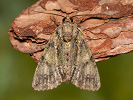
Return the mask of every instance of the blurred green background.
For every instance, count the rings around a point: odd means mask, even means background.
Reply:
[[[32,83],[33,76],[36,66],[36,64],[34,60],[30,58],[29,54],[24,54],[12,48],[9,38],[8,29],[10,28],[14,18],[18,16],[22,11],[23,10],[35,3],[38,0],[0,0],[0,100],[69,100],[121,100],[133,100],[133,53],[120,55],[116,57],[113,57],[108,60],[97,63],[101,79],[101,87],[98,91],[94,92],[90,92],[85,90],[81,90],[70,83],[63,83],[55,89],[47,91],[40,92],[36,91],[34,91],[31,85]]]

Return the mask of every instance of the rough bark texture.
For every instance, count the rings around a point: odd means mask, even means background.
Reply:
[[[83,32],[90,48],[94,56],[96,62],[106,60],[113,56],[117,56],[116,55],[128,53],[133,51],[133,1],[131,0],[39,0],[38,2],[25,10],[16,18],[14,20],[12,24],[12,28],[9,29],[10,39],[11,42],[14,48],[24,53],[29,53],[33,59],[35,59],[37,63],[51,35],[58,25],[62,23],[63,16],[69,15],[71,18],[72,16],[75,24],[76,22]]]

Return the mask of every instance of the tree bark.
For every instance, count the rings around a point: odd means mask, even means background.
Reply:
[[[10,39],[11,42],[14,48],[24,53],[29,53],[34,60],[35,58],[36,62],[38,62],[41,55],[51,35],[54,31],[62,22],[63,17],[69,16],[73,18],[75,24],[76,22],[82,31],[94,56],[96,62],[106,60],[116,55],[128,53],[133,51],[133,7],[132,3],[133,4],[132,0],[39,0],[39,1],[30,7],[26,9],[16,18],[14,20],[12,24],[12,28],[9,29]]]

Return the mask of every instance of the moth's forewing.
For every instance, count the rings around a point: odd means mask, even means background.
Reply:
[[[47,90],[55,88],[59,85],[61,84],[62,80],[61,74],[59,70],[59,66],[60,68],[59,64],[59,62],[60,64],[59,59],[62,57],[58,58],[57,59],[57,55],[59,55],[57,51],[59,51],[56,49],[59,49],[60,52],[61,46],[60,48],[60,44],[63,44],[61,40],[58,37],[58,35],[56,31],[51,37],[51,38],[48,43],[45,49],[44,48],[44,52],[41,57],[40,62],[39,62],[35,71],[33,80],[32,85],[32,87],[36,90],[40,91],[41,90]]]
[[[90,50],[89,49],[89,48],[85,39],[84,38],[82,33],[79,28],[76,28],[78,27],[74,25],[73,30],[75,30],[73,34],[74,34],[74,36],[71,42],[71,47],[70,56],[71,54],[70,58],[72,63],[71,66],[71,82],[75,85],[81,89],[89,90],[90,91],[94,91],[99,89],[100,87],[100,79],[97,67]]]

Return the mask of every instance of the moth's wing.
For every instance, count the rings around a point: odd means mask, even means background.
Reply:
[[[32,86],[34,89],[39,91],[42,90],[47,90],[55,88],[59,85],[60,85],[62,81],[61,74],[61,70],[60,65],[63,65],[61,61],[59,61],[59,56],[61,59],[62,53],[59,54],[60,51],[61,53],[60,49],[62,49],[62,40],[61,40],[59,35],[60,35],[56,30],[55,32],[51,37],[51,38],[48,43],[40,59],[40,62],[39,62],[35,71],[33,79]]]
[[[74,30],[74,35],[73,39],[71,43],[70,58],[72,68],[71,66],[70,71],[71,77],[70,79],[72,83],[81,89],[89,90],[90,91],[94,91],[99,89],[100,85],[100,79],[97,67],[92,55],[87,44],[85,39],[84,38],[82,33],[79,29],[75,27]]]

